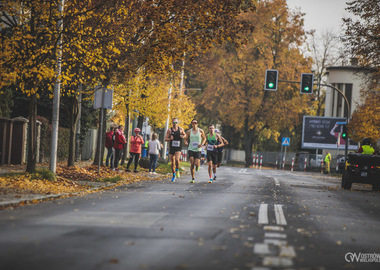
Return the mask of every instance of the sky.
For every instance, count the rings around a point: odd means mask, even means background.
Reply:
[[[350,2],[353,0],[287,0],[289,8],[293,10],[300,7],[301,12],[306,13],[304,17],[304,28],[308,31],[314,29],[316,30],[317,34],[321,34],[323,32],[327,30],[331,30],[338,35],[344,32],[344,28],[342,28],[343,21],[342,20],[343,17],[349,17],[349,13],[345,10],[346,2]]]

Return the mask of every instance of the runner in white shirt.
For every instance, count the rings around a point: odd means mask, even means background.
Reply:
[[[188,145],[188,154],[191,166],[190,168],[191,172],[192,179],[190,183],[194,183],[195,179],[195,171],[194,166],[198,172],[200,164],[202,146],[204,145],[206,141],[206,137],[204,132],[202,129],[198,128],[198,122],[195,118],[192,121],[192,128],[187,131],[185,141],[185,145]]]

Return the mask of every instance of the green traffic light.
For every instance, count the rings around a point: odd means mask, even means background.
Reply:
[[[343,133],[342,136],[344,138],[348,135],[345,133]]]
[[[274,86],[274,84],[273,83],[269,83],[268,86],[269,88],[273,88]]]
[[[304,89],[305,91],[309,91],[309,87],[305,87]]]

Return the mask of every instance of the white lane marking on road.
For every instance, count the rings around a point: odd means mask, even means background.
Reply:
[[[286,239],[287,237],[287,235],[286,234],[278,233],[268,233],[267,231],[264,235],[265,238],[271,238]]]
[[[264,267],[255,267],[251,268],[251,270],[272,270],[270,268]]]
[[[291,258],[296,257],[296,253],[294,247],[292,246],[280,246],[280,251],[279,256],[282,257],[289,257]]]
[[[258,224],[268,224],[268,204],[261,204],[259,210]]]
[[[276,221],[277,225],[287,225],[287,221],[286,221],[282,207],[283,206],[279,204],[275,204],[274,206],[275,210]]]
[[[280,186],[280,183],[278,179],[277,178],[273,178],[275,182],[276,187],[277,186]]]
[[[268,257],[264,257],[263,264],[265,266],[279,266],[283,267],[292,266],[293,264],[292,260],[288,258],[277,257],[271,256],[266,256]]]
[[[254,246],[254,248],[253,252],[256,254],[264,254],[268,255],[272,253],[271,252],[269,249],[269,244],[263,243],[256,243]]]
[[[262,228],[266,231],[284,231],[284,227],[280,226],[265,226]]]
[[[247,173],[247,169],[241,169],[240,168],[239,173]]]
[[[283,240],[273,239],[264,239],[264,243],[268,244],[272,244],[278,246],[285,246],[287,245],[287,241]]]

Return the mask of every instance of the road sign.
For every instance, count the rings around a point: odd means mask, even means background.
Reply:
[[[113,93],[113,89],[110,89],[105,87],[101,87],[97,86],[95,89],[94,108],[96,109],[103,108],[108,109],[112,109],[112,103]]]
[[[282,140],[282,146],[289,146],[290,144],[290,138],[288,137],[283,137]]]

